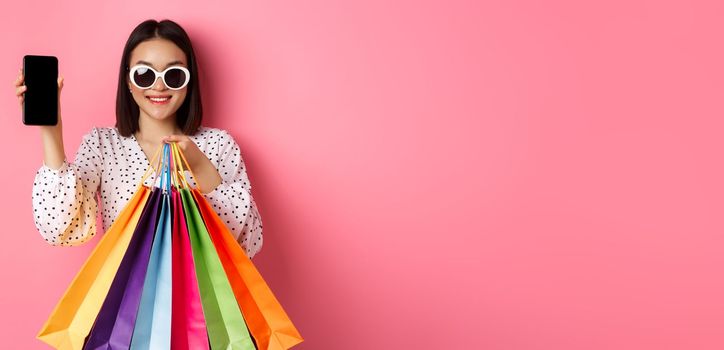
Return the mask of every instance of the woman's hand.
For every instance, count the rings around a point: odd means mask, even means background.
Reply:
[[[15,94],[18,99],[21,111],[22,112],[23,105],[24,99],[24,94],[27,89],[27,87],[24,83],[24,76],[21,68],[19,71],[19,75],[17,78],[14,82]]]
[[[191,170],[195,172],[196,168],[205,160],[210,162],[203,152],[199,149],[195,143],[186,135],[169,135],[163,137],[161,141],[167,143],[175,142],[183,153],[184,156],[187,161],[189,166]]]
[[[168,143],[171,142],[176,142],[184,157],[187,161],[191,171],[198,182],[198,186],[202,193],[208,193],[215,189],[222,181],[217,169],[207,157],[187,135],[170,135],[162,138],[162,142]]]

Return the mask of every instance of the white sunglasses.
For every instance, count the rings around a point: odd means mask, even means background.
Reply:
[[[179,90],[185,87],[188,83],[190,79],[190,73],[187,68],[180,66],[174,66],[166,68],[164,71],[160,72],[149,66],[140,64],[132,67],[129,73],[131,82],[140,89],[150,89],[155,83],[160,76],[166,87],[172,90]]]

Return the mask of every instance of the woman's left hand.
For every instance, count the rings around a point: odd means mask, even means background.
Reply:
[[[172,142],[176,142],[183,154],[189,164],[190,169],[195,176],[196,181],[198,181],[198,186],[202,193],[206,194],[214,190],[222,181],[217,169],[207,157],[187,135],[170,135],[162,138],[162,141],[166,143]]]
[[[187,161],[189,166],[193,172],[199,171],[200,166],[207,166],[206,162],[211,163],[205,155],[191,139],[186,135],[169,135],[162,138],[162,142],[167,143],[176,142]]]

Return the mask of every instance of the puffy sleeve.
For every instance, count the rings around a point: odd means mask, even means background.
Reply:
[[[100,136],[98,131],[96,127],[90,132],[85,135],[72,163],[65,160],[59,169],[52,169],[44,163],[36,173],[33,186],[32,200],[36,227],[47,243],[54,246],[71,246],[80,245],[88,241],[96,232],[97,203],[96,196],[100,183],[102,158],[99,149]]]
[[[221,130],[217,144],[217,157],[209,157],[218,159],[215,165],[222,179],[222,183],[209,193],[203,195],[211,203],[216,212],[225,223],[244,250],[250,259],[259,252],[263,244],[262,223],[256,204],[251,193],[251,187],[246,170],[245,164],[242,158],[239,146],[228,132]]]

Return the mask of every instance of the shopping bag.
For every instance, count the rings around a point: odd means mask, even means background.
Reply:
[[[234,349],[255,350],[256,348],[250,335],[228,279],[201,217],[186,180],[182,174],[182,185],[178,190],[180,194],[188,229],[201,297],[210,344],[212,349]],[[185,171],[180,161],[178,147],[175,143],[171,145],[175,155],[174,164],[181,174]]]
[[[302,342],[303,338],[295,327],[263,278],[222,220],[206,200],[198,189],[194,188],[191,192],[220,259],[250,332],[253,336],[258,349],[288,349]],[[176,152],[176,158],[180,158],[185,161],[184,155],[176,148],[171,150]]]
[[[150,197],[131,239],[124,256],[115,276],[109,292],[98,314],[84,349],[129,349],[149,260],[151,247],[161,207],[161,190],[154,188],[151,192]]]
[[[196,274],[186,222],[180,196],[175,187],[172,191],[173,225],[172,231],[173,261],[172,266],[173,272],[172,287],[172,329],[171,348],[181,350],[189,349],[202,350],[209,349],[209,343]]]
[[[170,200],[171,188],[170,164],[166,160],[162,165],[161,188],[161,210],[152,246],[139,307],[131,341],[130,349],[169,349],[171,341],[171,315],[172,289],[171,214]],[[164,144],[163,159],[167,159],[170,155],[168,144]]]
[[[148,169],[139,184],[137,190],[102,237],[70,284],[38,334],[38,339],[57,349],[81,349],[111,286],[112,282],[150,195],[150,189],[142,184],[149,174]]]

